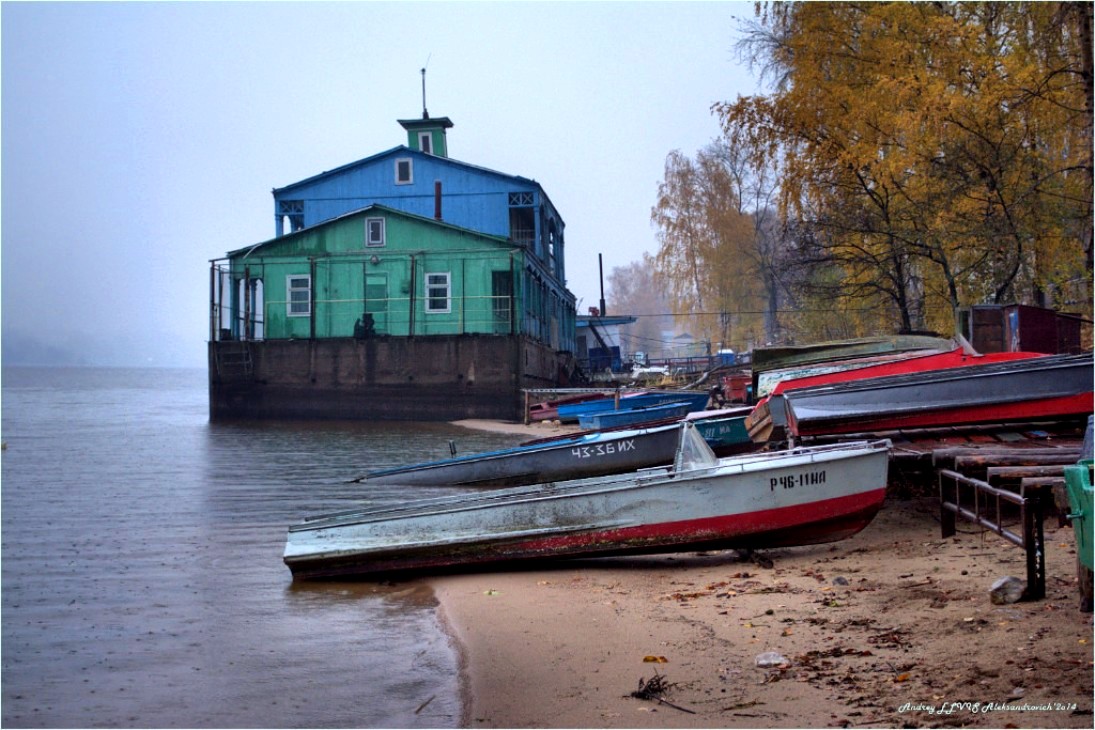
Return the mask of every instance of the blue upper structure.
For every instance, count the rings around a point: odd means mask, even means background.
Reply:
[[[430,118],[424,111],[423,119],[399,120],[408,135],[408,143],[273,190],[277,236],[307,228],[374,203],[512,241],[536,257],[551,274],[551,288],[558,288],[558,295],[573,298],[565,289],[564,222],[536,180],[502,173],[448,158],[446,131],[454,125],[447,117]]]

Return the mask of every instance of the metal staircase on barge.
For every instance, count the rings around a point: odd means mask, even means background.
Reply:
[[[248,381],[252,379],[254,369],[250,341],[221,341],[214,344],[214,361],[217,377],[223,382],[233,382]]]

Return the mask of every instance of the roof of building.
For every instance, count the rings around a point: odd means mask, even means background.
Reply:
[[[576,318],[576,327],[587,327],[594,324],[599,325],[622,325],[635,323],[638,319],[634,316],[629,315],[605,316],[579,315]]]
[[[556,215],[562,218],[541,185],[534,179],[505,173],[453,159],[449,157],[443,157],[415,150],[405,145],[400,145],[370,156],[354,161],[279,188],[273,188],[272,193],[276,196],[280,196],[296,188],[338,175],[354,168],[367,166],[387,157],[398,155],[405,156],[413,156],[460,168],[479,172],[500,178],[516,181],[525,185],[538,188],[547,204],[554,210]]]
[[[453,122],[447,117],[430,117],[426,116],[421,118],[401,120],[397,120],[400,125],[407,129],[431,127],[440,127],[447,129],[454,126]]]
[[[369,211],[382,212],[388,215],[397,215],[409,219],[415,220],[459,233],[470,235],[502,245],[517,249],[522,246],[506,238],[459,226],[440,220],[418,215],[384,205],[373,203],[307,227],[245,247],[228,252],[225,258],[233,258],[241,254],[248,257],[257,250],[274,243],[283,243],[293,238],[348,218],[361,215]]]

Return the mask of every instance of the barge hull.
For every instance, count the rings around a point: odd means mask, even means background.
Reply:
[[[209,380],[210,420],[267,419],[446,421],[477,418],[519,421],[523,413],[523,388],[559,387],[560,359],[554,349],[522,336],[456,335],[452,336],[349,338],[304,340],[218,341],[209,343]]]

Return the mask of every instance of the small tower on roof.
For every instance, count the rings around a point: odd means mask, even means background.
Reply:
[[[442,157],[448,157],[447,150],[446,130],[454,125],[447,117],[430,118],[426,105],[425,82],[425,68],[421,69],[422,79],[423,110],[421,119],[398,120],[400,125],[408,132],[408,141],[407,146],[411,149]]]
[[[398,120],[400,125],[408,132],[407,146],[412,149],[442,157],[448,157],[447,151],[446,130],[454,125],[447,117],[429,118],[425,113],[422,119]]]

